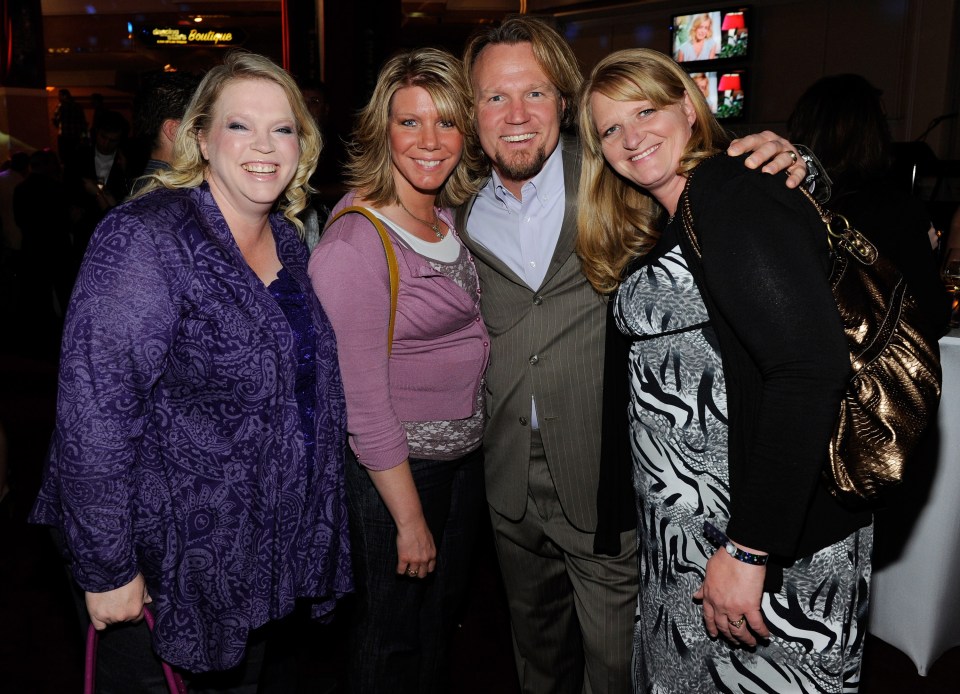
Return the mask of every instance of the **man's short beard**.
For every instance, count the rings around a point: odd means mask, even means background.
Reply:
[[[512,164],[506,162],[502,156],[498,152],[494,158],[494,164],[500,177],[506,180],[518,182],[524,182],[536,176],[542,169],[547,159],[545,148],[542,146],[535,152],[533,157],[528,161],[522,161]]]

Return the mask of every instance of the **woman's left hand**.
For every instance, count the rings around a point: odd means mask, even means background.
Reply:
[[[703,584],[693,597],[702,601],[705,625],[710,636],[715,638],[720,634],[733,643],[753,647],[757,642],[757,637],[768,638],[770,633],[763,619],[760,607],[766,567],[747,564],[732,557],[721,549],[708,560]]]
[[[99,593],[85,592],[85,602],[91,622],[96,630],[103,630],[109,625],[122,622],[138,622],[143,616],[144,605],[153,602],[147,591],[146,583],[142,574],[138,572],[132,580],[126,584],[115,589]]]
[[[751,153],[744,162],[748,168],[755,169],[762,166],[763,173],[774,174],[784,171],[788,172],[787,187],[792,188],[799,186],[805,179],[807,172],[806,164],[791,142],[771,131],[765,131],[733,140],[726,152],[731,156],[738,156],[745,153]]]

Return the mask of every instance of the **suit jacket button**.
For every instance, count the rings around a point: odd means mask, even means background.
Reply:
[[[519,422],[522,426],[526,426],[528,423],[527,417],[521,416],[519,418]]]
[[[533,304],[538,306],[542,304],[543,300],[542,296],[538,295],[535,295],[533,299]]]
[[[529,362],[531,365],[535,365],[538,363],[539,359],[538,355],[534,355],[530,357]]]

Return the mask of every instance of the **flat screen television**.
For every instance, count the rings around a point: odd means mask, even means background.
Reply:
[[[715,71],[696,71],[690,70],[689,74],[706,100],[709,107],[719,120],[733,120],[742,119],[745,115],[746,100],[745,95],[748,87],[746,74],[745,70]]]
[[[714,115],[720,120],[737,120],[745,117],[746,101],[745,95],[748,88],[748,80],[744,70],[734,70],[727,72],[718,72],[717,81],[718,105]]]
[[[715,71],[690,71],[690,76],[698,87],[703,96],[706,100],[711,111],[716,114],[719,104],[718,99],[718,73]]]
[[[706,11],[688,15],[673,15],[672,20],[672,56],[679,63],[686,63],[747,58],[749,50],[750,7],[741,6]]]

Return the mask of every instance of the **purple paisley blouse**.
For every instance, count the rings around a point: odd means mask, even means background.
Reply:
[[[306,301],[315,336],[313,416],[301,419],[296,393],[299,343],[281,307],[245,262],[206,184],[193,189],[156,191],[116,208],[101,222],[85,257],[66,319],[60,368],[56,426],[42,488],[31,521],[56,526],[64,535],[75,580],[83,590],[101,592],[120,587],[143,572],[157,618],[153,641],[158,654],[170,663],[194,672],[230,668],[243,660],[248,631],[291,612],[296,597],[314,598],[314,616],[328,614],[337,598],[352,589],[343,476],[345,407],[334,333],[306,275],[307,252],[290,223],[277,213],[270,218],[281,262]]]

